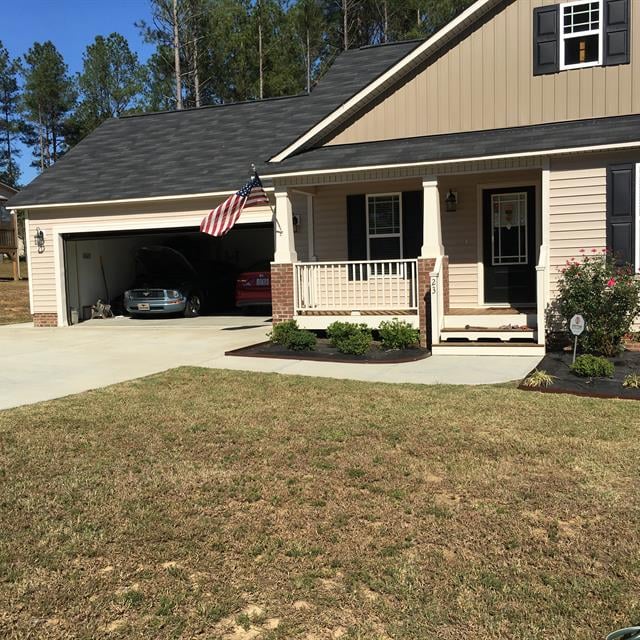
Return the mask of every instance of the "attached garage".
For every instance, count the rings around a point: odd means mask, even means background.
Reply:
[[[123,313],[123,293],[140,281],[140,261],[141,249],[162,247],[177,251],[194,267],[202,287],[202,314],[229,312],[234,309],[234,282],[238,273],[251,269],[254,264],[272,261],[273,255],[273,226],[270,222],[240,225],[224,238],[216,238],[200,233],[198,228],[116,232],[79,233],[63,234],[66,305],[66,322],[71,325],[91,318],[91,308],[99,299],[110,302],[116,315]]]

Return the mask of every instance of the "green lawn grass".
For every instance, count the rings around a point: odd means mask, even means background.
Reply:
[[[640,620],[639,406],[635,402],[521,392],[510,386],[469,388],[392,385],[183,368],[98,391],[0,413],[0,636],[4,638],[255,638],[444,639],[600,639],[611,630]]]
[[[29,309],[29,304],[28,281],[26,278],[26,264],[22,262],[21,267],[22,276],[24,279],[17,282],[13,281],[12,263],[6,258],[0,265],[0,325],[32,321]]]

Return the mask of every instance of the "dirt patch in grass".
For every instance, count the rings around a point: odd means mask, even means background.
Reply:
[[[12,263],[6,259],[0,265],[0,325],[5,324],[28,322],[32,320],[29,310],[29,303],[28,280],[13,281],[12,276]],[[23,274],[23,278],[27,266],[23,263],[21,267]]]
[[[475,388],[404,386],[179,368],[168,373],[56,401],[0,413],[0,523],[0,637],[77,638],[370,639],[545,638],[597,638],[640,619],[639,492],[640,414],[635,403],[522,393],[510,386]]]

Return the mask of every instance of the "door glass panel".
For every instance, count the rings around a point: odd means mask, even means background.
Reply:
[[[528,264],[527,249],[528,245],[527,210],[527,193],[492,194],[491,199],[492,223],[492,266]]]

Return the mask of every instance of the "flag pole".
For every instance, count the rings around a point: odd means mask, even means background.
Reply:
[[[280,226],[276,216],[275,208],[271,205],[270,199],[269,202],[269,206],[272,212],[272,221],[280,230],[280,234],[281,232]],[[255,163],[251,163],[251,166],[252,178],[258,176]],[[269,199],[268,197],[267,195],[267,199]]]

